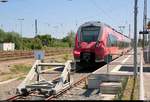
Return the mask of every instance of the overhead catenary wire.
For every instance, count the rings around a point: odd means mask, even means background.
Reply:
[[[98,13],[105,15],[105,17],[109,18],[106,20],[109,20],[111,23],[113,18],[111,17],[113,16],[111,16],[103,9],[98,5],[97,4],[94,0],[89,0],[98,11],[96,12],[100,12]],[[115,27],[119,27],[114,25],[113,24],[114,28],[118,29]],[[101,16],[102,16],[102,15],[101,14]]]
[[[97,4],[94,0],[89,0],[94,6],[98,11],[100,13],[103,13],[108,19],[112,19],[113,18],[109,15],[99,6]],[[101,11],[102,12],[100,12],[100,11]]]
[[[103,13],[104,16],[105,14],[105,18],[106,16],[111,23],[113,18],[111,17],[113,16],[110,16],[102,7],[101,9],[101,5],[97,5],[99,4],[94,0],[89,0],[98,11],[96,12]],[[114,25],[115,28],[118,29],[115,27],[119,27]],[[112,10],[109,10],[110,13]],[[109,4],[108,0],[107,3],[108,4]]]

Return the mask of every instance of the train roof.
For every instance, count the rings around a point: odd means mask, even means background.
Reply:
[[[123,34],[110,26],[102,22],[98,21],[90,21],[86,22],[79,27],[90,26],[98,26],[102,27],[106,26],[110,28],[114,31],[128,38],[129,38],[129,37]]]
[[[104,24],[102,22],[98,21],[88,21],[90,22],[85,22],[85,23],[81,25],[81,27],[88,26],[102,26]]]

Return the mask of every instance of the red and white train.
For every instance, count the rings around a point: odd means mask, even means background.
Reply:
[[[108,60],[105,59],[109,59],[109,62],[110,61],[128,51],[131,49],[131,39],[128,37],[117,31],[108,25],[105,24],[100,22],[92,21],[91,22],[87,22],[81,25],[78,30],[75,39],[75,47],[73,51],[74,58],[76,63],[84,62],[88,62],[92,63],[92,62],[96,63],[101,62],[106,62],[107,64]]]

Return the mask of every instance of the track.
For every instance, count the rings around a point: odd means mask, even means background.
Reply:
[[[104,65],[104,62],[103,65],[97,66],[97,68],[95,67],[94,69],[93,68],[85,69],[87,70],[82,69],[76,72],[77,73],[72,72],[71,75],[71,76],[74,80],[74,82],[71,86],[66,88],[57,94],[48,96],[48,98],[46,95],[46,97],[42,95],[39,95],[39,93],[34,91],[35,92],[29,92],[31,93],[27,96],[18,96],[20,95],[14,96],[12,97],[7,100],[96,100],[94,99],[99,100],[101,100],[101,97],[104,97],[99,95],[99,90],[88,90],[87,87],[87,80],[86,80],[89,75],[96,70]],[[52,78],[58,77],[57,76],[57,74],[62,72],[60,71],[63,69],[55,69],[54,71],[50,72],[46,72],[44,73],[50,74],[53,76],[48,76],[47,79]],[[94,70],[88,70],[91,69],[92,69]],[[94,92],[94,94],[91,94],[92,93]],[[89,95],[90,93],[91,95]],[[67,99],[66,98],[67,96]]]
[[[37,92],[30,92],[29,95],[25,96],[17,95],[12,97],[8,99],[9,101],[16,100],[49,100],[56,99],[58,97],[62,95],[70,89],[71,89],[80,84],[81,83],[85,82],[87,77],[89,74],[84,75],[86,74],[82,75],[80,75],[82,74],[78,75],[79,78],[79,76],[83,78],[78,79],[78,81],[77,81],[72,85],[70,86],[72,87],[69,87],[63,90],[57,94],[56,95],[52,95],[48,97],[44,97],[43,95],[39,95],[39,93]]]
[[[42,95],[41,96],[38,92],[34,91],[29,93],[29,95],[25,96],[23,96],[17,95],[10,98],[7,100],[55,100],[63,95],[70,90],[74,89],[79,86],[80,87],[86,87],[87,82],[86,78],[87,80],[88,75],[91,75],[89,74],[97,69],[95,69],[92,71],[84,72],[86,71],[82,69],[82,70],[77,71],[76,73],[72,72],[71,73],[71,77],[73,78],[74,82],[71,86],[66,88],[57,94],[46,97]],[[46,75],[50,74],[52,75],[50,76],[48,76],[47,79],[51,77],[55,79],[53,79],[54,81],[57,76],[59,75],[57,73],[61,72],[61,69],[57,69],[51,72],[46,72],[47,74],[45,75],[45,79],[46,77]]]
[[[34,56],[34,52],[32,51],[21,51],[17,50],[19,51],[6,51],[8,52],[4,51],[0,51],[0,57],[1,55],[0,60],[1,61],[13,60],[18,59],[29,58],[33,58]],[[46,50],[45,52],[45,56],[51,56],[61,54],[69,53],[73,50],[69,48],[65,48],[63,49],[64,48],[57,50],[59,49],[54,49],[54,48],[50,50]]]
[[[54,95],[46,96],[42,95],[37,91],[33,90],[35,91],[29,93],[29,95],[25,96],[21,96],[17,95],[10,98],[7,100],[66,100],[66,96],[68,100],[74,100],[78,99],[80,100],[84,99],[85,101],[85,99],[90,100],[90,99],[95,100],[95,98],[99,100],[102,98],[98,95],[91,95],[93,96],[89,98],[88,94],[89,94],[90,91],[92,92],[93,90],[89,90],[87,92],[84,90],[87,90],[87,79],[90,74],[99,68],[105,65],[104,62],[102,65],[98,66],[93,69],[93,68],[86,69],[86,71],[83,69],[80,70],[75,73],[73,72],[72,71],[71,76],[74,80],[74,83],[69,87],[68,87],[63,90],[62,90],[58,93]],[[63,69],[55,69],[54,71],[50,72],[44,72],[47,73],[45,76],[49,74],[53,75],[51,76],[45,77],[46,79],[53,78],[57,77],[57,73],[61,73],[61,70]],[[99,90],[96,90],[96,94],[99,94]],[[92,69],[94,70],[91,70]]]
[[[82,78],[78,78],[77,82],[76,80],[75,82],[71,87],[65,90],[61,93],[57,95],[53,96],[46,100],[50,100],[48,99],[53,100],[95,100],[95,95],[94,97],[91,97],[87,96],[87,92],[88,94],[89,90],[87,90],[87,83],[88,85],[87,79],[90,74],[91,76],[91,73],[105,65],[105,63],[101,63],[101,65],[98,65],[93,68],[92,67],[87,69],[87,70],[82,69],[78,71],[77,70],[77,74],[76,72],[74,76],[73,76],[75,80],[77,77],[81,77],[78,75],[81,74],[84,76]],[[100,100],[100,97],[97,97],[96,99]],[[87,97],[89,98],[86,98]]]

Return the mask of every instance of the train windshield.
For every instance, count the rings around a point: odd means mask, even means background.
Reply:
[[[81,41],[86,42],[93,42],[97,41],[99,35],[100,29],[100,27],[92,26],[88,27],[85,27],[81,28],[81,33],[80,38],[81,36]]]

